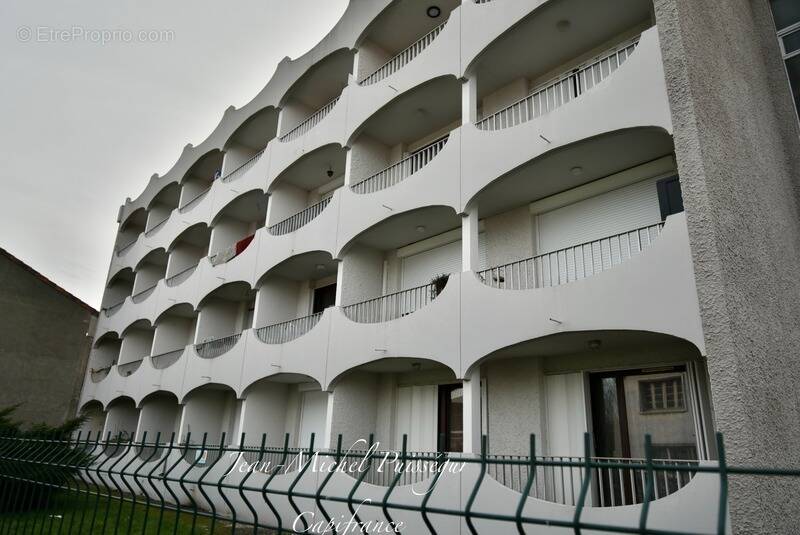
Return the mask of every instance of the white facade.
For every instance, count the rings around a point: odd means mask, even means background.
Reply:
[[[491,454],[526,455],[529,434],[536,433],[546,456],[584,456],[583,433],[609,438],[593,455],[626,458],[641,456],[637,431],[672,430],[657,440],[667,454],[706,462],[714,458],[702,333],[685,217],[664,191],[676,172],[671,120],[658,37],[649,2],[512,0],[441,2],[440,18],[427,17],[425,2],[353,1],[331,33],[303,57],[282,62],[266,87],[243,109],[229,108],[212,134],[199,147],[188,145],[168,174],[152,177],[142,194],[120,207],[120,230],[82,399],[96,433],[102,405],[105,431],[199,443],[205,433],[209,444],[245,442],[281,446],[287,433],[292,447],[331,447],[341,433],[345,445],[373,435],[384,449],[398,449],[407,434],[410,450],[479,452],[481,434],[487,434]],[[628,399],[620,414],[605,414],[598,398],[617,380]],[[676,493],[690,500],[709,482],[699,476]],[[628,419],[630,436],[621,436],[612,419]],[[669,507],[659,504],[655,521],[669,519]]]

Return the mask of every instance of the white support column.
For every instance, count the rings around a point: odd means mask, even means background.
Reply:
[[[346,155],[345,167],[344,180],[344,187],[349,187],[352,183],[352,147],[345,147]]]
[[[336,287],[335,306],[339,307],[343,306],[342,298],[343,294],[343,261],[337,261],[337,278]]]
[[[247,399],[238,400],[239,407],[238,416],[235,421],[234,433],[236,433],[235,440],[230,441],[238,446],[244,446],[241,440],[242,432],[244,429],[245,411],[246,413]],[[249,437],[249,441],[251,444],[255,443],[253,437]],[[258,442],[260,445],[260,437]]]
[[[464,453],[475,454],[479,454],[481,446],[481,398],[480,375],[480,366],[476,366],[465,378],[463,384],[463,427]]]
[[[280,138],[283,134],[282,130],[284,119],[284,113],[283,108],[279,107],[275,109],[278,113],[278,116],[276,130],[276,138]]]
[[[331,442],[332,441],[333,423],[334,393],[329,391],[328,396],[326,410],[326,416],[323,437],[319,437],[322,441],[319,446],[315,446],[315,449],[324,448],[336,448]]]
[[[175,439],[175,444],[180,444],[183,438],[185,421],[186,409],[186,403],[179,405],[180,409],[179,423],[176,434]],[[167,443],[169,443],[169,436],[167,439]]]
[[[478,269],[479,255],[479,223],[477,206],[473,206],[464,214],[462,214],[462,271],[474,271]]]
[[[478,104],[477,99],[477,81],[474,75],[473,76],[462,81],[462,124],[475,124],[477,121]]]

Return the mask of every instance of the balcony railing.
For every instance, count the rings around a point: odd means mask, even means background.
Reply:
[[[179,207],[179,213],[184,213],[188,211],[193,207],[211,190],[211,185],[209,187],[200,192],[189,200]]]
[[[199,264],[195,264],[184,269],[166,279],[165,283],[168,287],[172,287],[177,286],[189,278],[191,275],[197,268]]]
[[[184,347],[179,349],[155,355],[151,357],[151,363],[155,369],[164,369],[170,366],[179,360],[184,351]]]
[[[126,252],[138,241],[138,235],[136,238],[131,241],[120,247],[116,250],[116,255],[119,256],[123,255]]]
[[[449,138],[449,134],[416,151],[399,162],[388,167],[371,176],[350,186],[355,193],[363,194],[372,193],[393,186],[425,167],[430,161],[434,159],[447,143]]]
[[[168,215],[167,217],[163,219],[159,222],[146,231],[145,232],[145,236],[149,237],[150,236],[151,236],[159,229],[168,221],[170,216]]]
[[[124,364],[117,365],[117,370],[120,375],[124,377],[130,376],[132,374],[142,365],[143,359],[137,359],[139,360],[129,362]]]
[[[380,67],[360,81],[358,85],[367,86],[376,83],[388,77],[409,63],[432,43],[446,25],[447,21],[436,27],[396,55]]]
[[[617,70],[631,55],[638,45],[639,36],[606,52],[602,55],[571,70],[546,83],[535,88],[530,95],[519,101],[478,121],[476,125],[481,130],[493,131],[511,127],[529,121],[552,111],[590,90]]]
[[[232,181],[241,176],[255,164],[260,158],[264,154],[265,149],[263,149],[248,160],[230,172],[221,179],[224,182],[228,182]]]
[[[288,142],[298,138],[304,135],[322,121],[327,114],[334,108],[340,98],[341,94],[322,107],[278,139],[282,142]]]
[[[100,368],[94,369],[94,368],[90,370],[90,373],[92,382],[96,383],[101,381],[108,375],[110,370],[111,370],[112,366],[108,366]]]
[[[236,334],[220,338],[208,340],[194,346],[199,357],[209,359],[218,357],[228,352],[234,347],[241,337],[241,333]]]
[[[561,285],[585,278],[609,269],[629,259],[651,245],[659,237],[663,227],[663,222],[653,225],[566,248],[477,272],[484,283],[494,288],[514,290],[523,290]]]
[[[427,305],[437,297],[437,289],[435,283],[426,285],[390,294],[376,298],[342,307],[342,311],[350,320],[360,323],[376,323],[394,320],[410,314]]]
[[[263,342],[269,344],[283,344],[298,338],[313,329],[322,317],[322,313],[319,313],[268,326],[262,327],[255,330],[257,337]]]
[[[139,303],[147,299],[154,291],[157,286],[157,282],[133,295],[132,294],[131,298],[134,303]]]
[[[128,297],[124,298],[120,301],[112,305],[105,307],[104,309],[106,316],[110,316],[117,312],[123,305],[127,298]]]
[[[590,501],[593,507],[606,507],[643,504],[647,470],[640,467],[646,463],[645,459],[601,458],[591,458],[600,465],[592,469],[591,481],[593,485]],[[576,506],[585,475],[584,457],[537,457],[534,482],[527,495],[535,498],[564,505]],[[487,470],[489,475],[503,485],[518,492],[523,492],[530,474],[530,464],[507,464],[507,461],[529,460],[527,456],[489,455]],[[654,470],[654,499],[663,498],[685,487],[695,474],[690,471],[664,471]],[[682,460],[653,460],[654,466],[674,465],[690,468],[698,465],[698,461]],[[633,464],[635,468],[624,467]]]
[[[304,226],[317,217],[327,206],[331,200],[330,196],[289,217],[273,225],[268,228],[269,233],[273,235],[284,235],[295,231]]]

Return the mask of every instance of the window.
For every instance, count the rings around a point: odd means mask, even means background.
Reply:
[[[661,180],[656,183],[660,210],[662,220],[664,220],[670,215],[684,211],[681,189],[678,176],[675,176]]]
[[[668,411],[681,411],[685,410],[685,403],[682,380],[680,376],[673,377],[656,380],[643,380],[639,382],[640,411],[643,413]]]
[[[439,394],[438,413],[439,411],[438,424],[438,451],[443,452],[463,452],[463,388],[461,384],[451,384],[449,385],[440,385],[438,390]]]
[[[312,314],[316,314],[321,312],[327,308],[335,305],[336,293],[336,284],[332,284],[315,289],[313,293]]]
[[[781,51],[784,59],[792,93],[795,102],[796,110],[800,110],[800,3],[795,0],[770,0],[778,38]]]

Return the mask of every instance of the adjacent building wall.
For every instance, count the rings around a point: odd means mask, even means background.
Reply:
[[[800,227],[797,180],[800,158],[796,120],[766,0],[721,0],[715,3],[692,0],[654,0],[675,131],[675,145],[684,198],[708,358],[708,364],[717,428],[725,434],[729,463],[793,466],[800,464],[800,453],[795,446],[800,430],[800,408],[797,391],[800,373]],[[750,480],[732,480],[731,512],[736,533],[793,533],[800,519],[796,502],[799,483],[773,478]]]
[[[98,312],[61,289],[17,259],[0,249],[0,308],[3,312],[3,320],[0,324],[0,360],[4,370],[0,377],[0,408],[21,403],[13,417],[28,424],[43,422],[56,425],[75,415],[81,386],[82,386]]]

